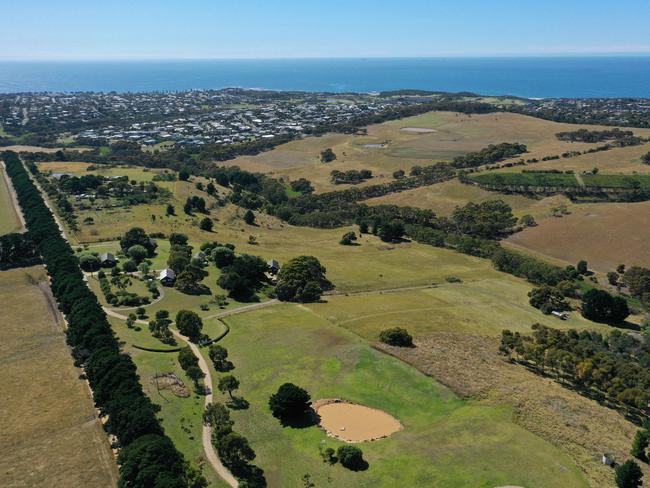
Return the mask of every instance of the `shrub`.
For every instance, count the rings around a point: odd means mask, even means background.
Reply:
[[[143,246],[139,244],[132,245],[127,251],[127,255],[131,258],[137,263],[141,262],[147,258],[150,252]]]
[[[351,245],[354,241],[358,240],[355,232],[348,232],[346,233],[345,233],[340,241],[341,246],[342,245]]]
[[[213,228],[213,220],[208,217],[206,217],[201,220],[199,227],[200,229],[206,231],[211,232]]]
[[[615,468],[615,480],[618,488],[638,488],[642,483],[643,473],[637,463],[633,460],[629,460]]]
[[[247,210],[244,216],[244,220],[246,224],[251,225],[253,225],[255,222],[255,217],[254,213],[250,210]]]
[[[396,327],[383,330],[379,336],[380,341],[393,346],[406,347],[413,347],[413,342],[412,337],[407,330],[403,328]]]
[[[365,462],[363,458],[363,453],[361,449],[355,446],[349,445],[345,445],[339,447],[337,451],[337,456],[339,461],[341,465],[351,470],[358,470],[363,469]]]
[[[124,272],[134,272],[138,270],[137,265],[135,261],[131,259],[125,261],[122,265]]]
[[[99,257],[92,254],[84,254],[79,257],[79,264],[82,270],[89,272],[93,272],[99,270],[101,265]]]

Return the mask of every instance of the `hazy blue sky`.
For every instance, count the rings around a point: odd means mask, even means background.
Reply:
[[[2,23],[0,30],[0,59],[211,58],[322,57],[494,55],[592,53],[650,53],[650,0],[354,0],[156,0],[103,1],[81,0],[0,0]]]

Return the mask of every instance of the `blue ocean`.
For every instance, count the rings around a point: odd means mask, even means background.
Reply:
[[[650,97],[650,56],[593,56],[585,57],[469,58],[325,59],[221,60],[143,61],[61,61],[51,62],[29,61],[0,61],[0,92],[7,93],[46,91],[60,92],[89,91],[133,92],[138,91],[175,91],[232,87],[334,92],[372,92],[402,89],[417,89],[454,92],[467,91],[488,95],[513,95],[532,98],[565,97]]]

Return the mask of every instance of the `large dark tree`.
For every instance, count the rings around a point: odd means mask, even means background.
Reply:
[[[614,323],[623,321],[630,313],[627,303],[623,297],[610,295],[607,291],[596,289],[592,289],[583,294],[582,305],[582,315],[586,318],[597,322]]]
[[[285,383],[279,387],[278,391],[269,398],[269,407],[273,415],[277,418],[284,420],[299,417],[304,414],[309,410],[311,403],[311,397],[307,391],[291,383]]]
[[[201,318],[194,312],[186,310],[180,310],[176,316],[176,325],[180,333],[195,341],[200,336],[203,325]]]
[[[319,300],[321,291],[332,289],[332,284],[325,276],[326,270],[316,258],[312,256],[299,256],[289,261],[283,266],[278,275],[278,282],[276,288],[276,292],[279,299],[285,301],[309,302]]]

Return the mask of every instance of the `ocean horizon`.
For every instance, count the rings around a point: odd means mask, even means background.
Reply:
[[[471,92],[483,95],[509,95],[530,98],[590,98],[609,97],[650,98],[650,56],[640,55],[602,56],[440,58],[337,58],[287,59],[152,60],[96,61],[0,61],[0,93],[50,92],[131,92],[180,91],[203,89],[241,88],[334,93],[357,92],[365,93],[405,89],[416,89],[449,92]]]

